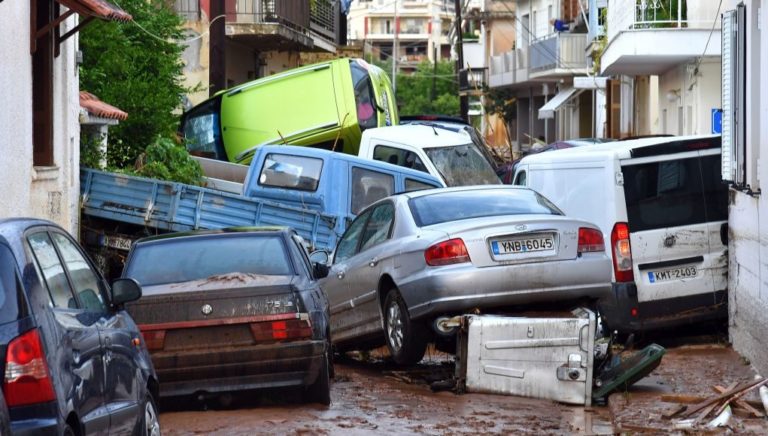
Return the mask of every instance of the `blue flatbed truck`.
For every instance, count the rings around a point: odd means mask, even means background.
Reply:
[[[276,225],[293,227],[311,248],[332,251],[337,241],[356,214],[366,206],[379,199],[395,193],[443,187],[444,183],[427,173],[341,153],[299,146],[261,146],[249,166],[240,194],[223,190],[89,169],[81,169],[81,240],[108,276],[113,277],[121,271],[123,261],[133,241],[141,237],[169,232],[230,227]]]

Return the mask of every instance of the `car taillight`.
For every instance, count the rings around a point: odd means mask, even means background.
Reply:
[[[471,261],[463,240],[459,238],[449,240],[444,241],[431,246],[425,251],[425,259],[427,264],[433,266],[439,266],[467,262]]]
[[[605,250],[604,241],[602,233],[600,230],[589,228],[579,228],[578,233],[578,247],[577,249],[578,253],[591,252],[601,252]]]
[[[249,324],[253,337],[257,342],[290,340],[297,339],[312,338],[312,329],[311,324],[308,318],[300,318],[287,320],[258,322]]]
[[[632,266],[632,259],[628,223],[616,223],[613,228],[611,235],[611,244],[613,251],[613,261],[615,277],[617,282],[629,282],[634,280]]]
[[[141,332],[148,350],[162,350],[164,347],[164,343],[166,335],[166,330],[150,330]]]
[[[7,346],[5,376],[3,388],[7,405],[10,407],[48,402],[55,400],[55,395],[43,349],[37,329],[33,329],[14,339]]]

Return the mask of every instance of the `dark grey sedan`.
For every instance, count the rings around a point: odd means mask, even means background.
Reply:
[[[595,300],[610,294],[612,264],[605,252],[603,235],[595,225],[566,217],[545,198],[530,189],[502,186],[475,186],[419,191],[392,196],[374,203],[357,216],[337,245],[330,273],[321,283],[331,303],[331,329],[334,342],[339,349],[376,345],[385,341],[396,363],[414,363],[422,358],[428,341],[440,337],[451,343],[454,332],[443,321],[455,315],[480,310],[517,307],[539,303],[551,306],[565,302],[572,303],[578,300]]]
[[[329,404],[330,343],[328,302],[314,279],[324,272],[322,267],[315,268],[310,261],[301,239],[292,229],[275,227],[228,229],[179,233],[141,239],[134,244],[127,260],[123,274],[140,282],[144,290],[143,298],[129,307],[144,336],[160,379],[160,393],[162,397],[217,394],[225,392],[277,387],[303,386],[307,401]]]

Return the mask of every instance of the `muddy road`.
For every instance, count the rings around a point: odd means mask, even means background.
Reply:
[[[332,385],[332,404],[328,407],[301,403],[297,394],[283,391],[237,396],[224,408],[215,400],[204,406],[196,402],[162,404],[161,422],[163,433],[171,435],[206,434],[235,435],[270,434],[338,434],[342,435],[375,434],[441,434],[612,434],[607,408],[593,408],[573,407],[542,400],[479,394],[456,395],[450,392],[432,392],[427,382],[438,374],[449,374],[453,366],[443,360],[429,360],[405,372],[380,361],[364,362],[346,359],[336,364],[336,378]]]

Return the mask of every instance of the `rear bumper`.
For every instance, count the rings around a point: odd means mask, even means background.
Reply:
[[[610,295],[611,289],[610,277],[611,271],[610,259],[605,256],[584,256],[575,260],[498,266],[477,268],[468,263],[447,267],[427,268],[399,283],[398,287],[406,302],[412,319],[437,314],[459,313],[476,307],[485,308],[553,302],[568,302],[583,299],[599,299]]]
[[[635,283],[613,283],[611,296],[600,301],[599,308],[603,324],[610,329],[625,333],[654,330],[719,319],[726,318],[728,314],[727,304],[728,298],[726,290],[711,292],[689,296],[639,303],[637,295],[637,289]],[[636,315],[632,316],[632,309],[636,309]]]
[[[327,350],[327,342],[323,340],[309,340],[292,342],[242,347],[210,348],[168,352],[161,351],[151,354],[160,383],[160,397],[166,397],[188,395],[201,392],[214,393],[312,384],[316,379]]]
[[[55,418],[37,418],[35,419],[12,421],[11,424],[11,434],[18,436],[58,435],[60,433],[58,423]]]

